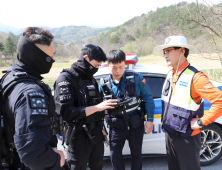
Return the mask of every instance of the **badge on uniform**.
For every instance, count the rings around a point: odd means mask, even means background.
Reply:
[[[28,92],[29,103],[32,116],[33,115],[48,115],[48,110],[46,101],[45,94],[44,94],[40,92],[30,92],[29,94]]]
[[[64,101],[72,99],[71,98],[71,94],[63,94],[65,95],[60,95],[59,97],[60,101]]]
[[[146,82],[145,78],[144,77],[141,81],[145,86]]]
[[[96,90],[94,86],[95,85],[88,85],[87,87],[86,85],[88,93],[90,97],[95,96],[96,96]]]
[[[69,86],[71,83],[67,81],[63,81],[58,83],[59,89],[59,95],[60,93],[59,98],[61,102],[64,101],[72,99],[71,98],[71,93],[70,86]]]
[[[72,84],[70,82],[66,81],[61,81],[63,82],[59,82],[58,84],[59,88],[61,86],[66,86]]]
[[[187,87],[188,86],[188,82],[180,81],[179,84],[180,86]]]
[[[58,89],[60,90],[60,94],[69,94],[70,92],[69,87],[65,86],[62,86]]]

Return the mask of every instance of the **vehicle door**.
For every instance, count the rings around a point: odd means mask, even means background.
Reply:
[[[161,129],[161,121],[162,107],[161,96],[163,84],[165,80],[166,76],[165,74],[142,73],[141,73],[145,79],[151,91],[154,101],[155,105],[154,120],[153,124],[153,129],[152,133],[148,134],[149,135],[144,134],[143,144],[142,151],[143,154],[165,154],[165,134],[164,130]]]

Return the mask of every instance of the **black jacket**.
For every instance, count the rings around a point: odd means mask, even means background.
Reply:
[[[84,100],[86,100],[84,94],[82,94],[80,88],[84,87],[85,86],[80,86],[77,76],[78,78],[78,75],[81,80],[81,82],[90,81],[88,82],[93,82],[94,81],[94,86],[98,92],[96,96],[101,100],[96,104],[101,103],[102,99],[102,94],[99,94],[98,88],[98,84],[94,80],[89,78],[87,77],[80,76],[74,68],[74,72],[76,73],[75,79],[70,73],[66,72],[62,72],[57,79],[54,85],[55,92],[54,95],[57,113],[60,113],[65,121],[70,122],[77,120],[77,121],[85,119],[85,118],[88,120],[92,118],[98,120],[98,118],[104,116],[104,111],[95,113],[86,118],[86,116],[85,110],[86,106]],[[82,92],[84,91],[83,89]]]
[[[49,109],[49,100],[47,96],[43,90],[40,86],[32,82],[24,81],[24,82],[17,84],[9,93],[6,99],[5,104],[5,117],[6,125],[11,127],[15,129],[14,142],[18,153],[22,163],[23,163],[32,170],[60,170],[60,156],[51,147],[56,147],[56,143],[52,142],[50,130],[50,125],[48,113]],[[23,68],[20,67],[14,63],[13,67],[12,74],[18,72],[24,72]],[[9,74],[5,80],[10,79],[11,74]]]

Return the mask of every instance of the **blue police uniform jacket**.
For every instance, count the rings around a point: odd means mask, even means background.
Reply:
[[[47,113],[49,107],[48,98],[42,88],[36,84],[28,81],[23,82],[18,84],[10,91],[6,100],[5,110],[7,117],[7,123],[13,127],[13,125],[15,130],[14,139],[14,143],[22,163],[23,163],[31,169],[34,170],[48,169],[53,170],[60,170],[60,156],[52,148],[49,143],[51,142],[50,125],[49,119]],[[17,65],[13,64],[12,73],[21,72],[25,71]],[[36,105],[38,104],[38,109],[32,109]],[[41,105],[39,105],[38,100],[41,100]]]
[[[145,102],[145,106],[147,118],[147,121],[153,122],[153,116],[155,108],[155,107],[152,95],[148,85],[144,80],[143,76],[139,73],[137,74],[135,74],[135,84],[136,92],[137,96],[141,96],[143,101]],[[121,97],[120,91],[122,91],[124,94],[125,82],[126,76],[125,75],[125,71],[119,83],[115,83],[112,79],[110,73],[110,78],[112,85],[112,89],[114,93],[117,97]],[[99,85],[99,90],[102,91],[103,91],[102,87],[103,86]],[[120,86],[119,84],[120,82]]]

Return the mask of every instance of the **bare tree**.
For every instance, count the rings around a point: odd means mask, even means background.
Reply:
[[[187,3],[182,5],[178,5],[177,10],[178,8],[178,16],[182,19],[184,23],[187,22],[192,22],[196,23],[199,27],[197,28],[205,35],[200,38],[201,42],[201,46],[199,50],[202,54],[201,53],[202,57],[207,58],[213,60],[219,60],[222,66],[222,46],[221,48],[222,40],[222,5],[221,1],[218,0],[217,2],[210,0],[196,0],[196,3],[187,4],[189,3]],[[206,43],[206,39],[210,41]],[[211,53],[217,54],[216,56]]]

